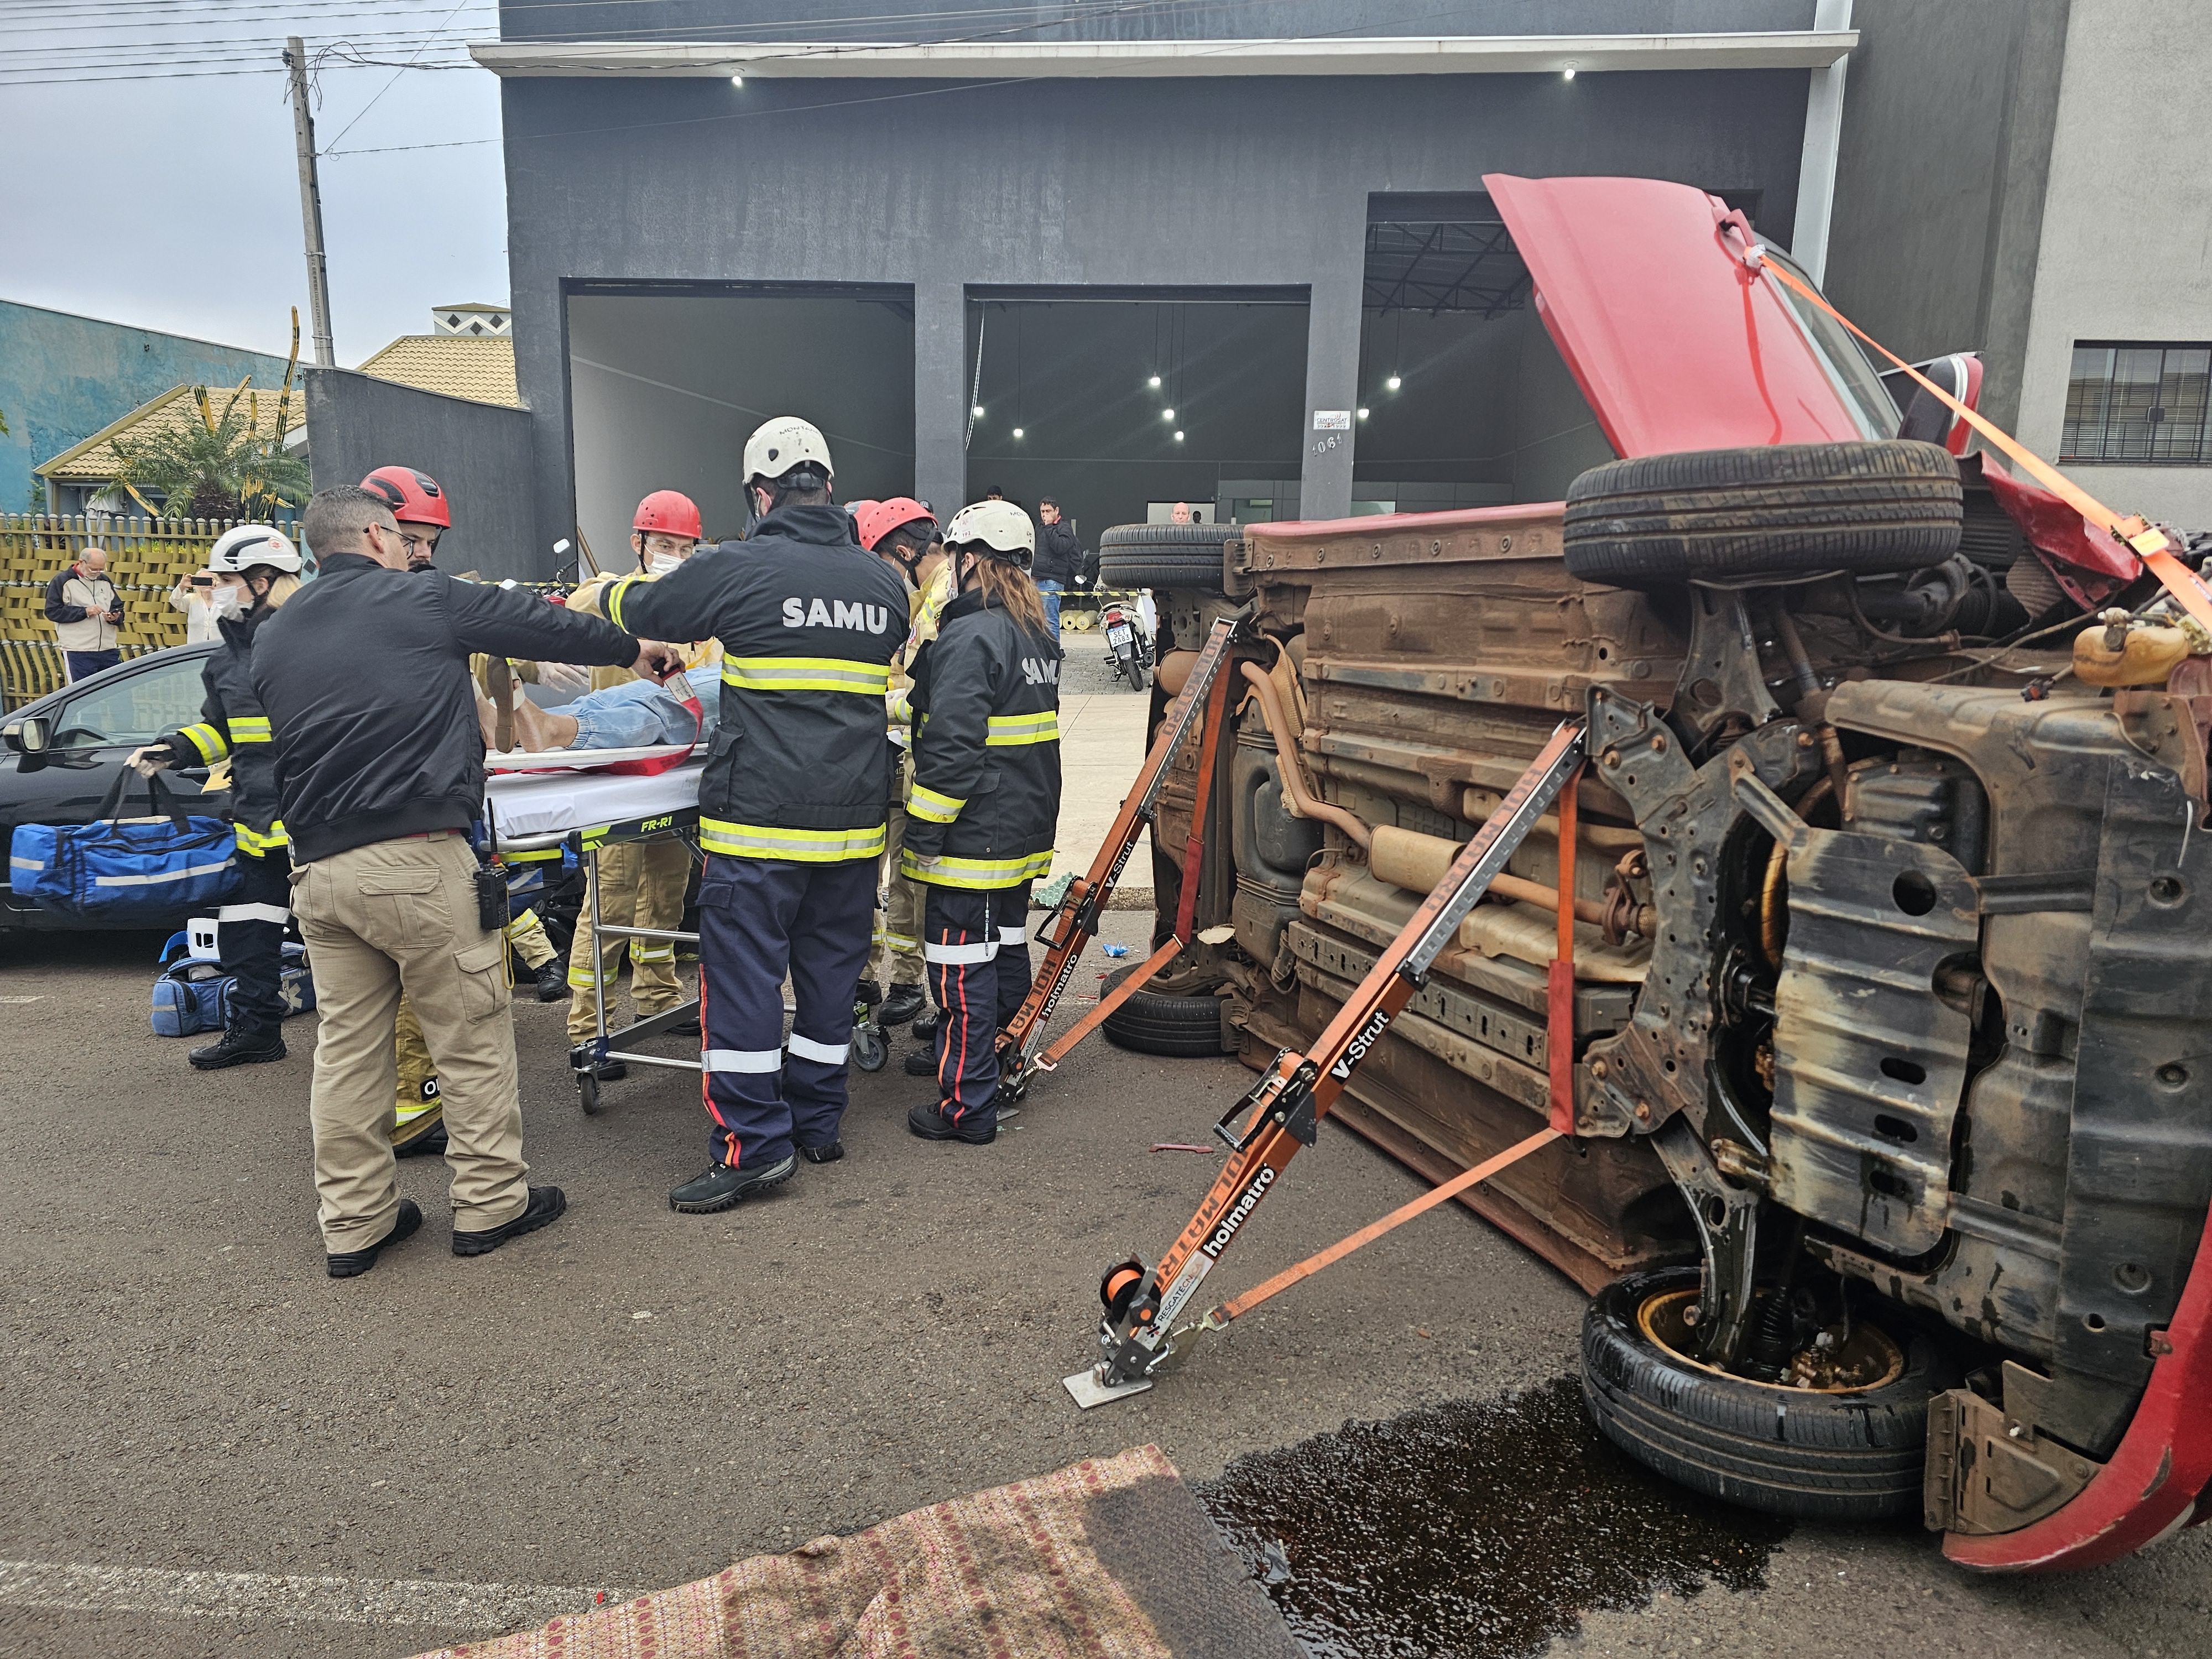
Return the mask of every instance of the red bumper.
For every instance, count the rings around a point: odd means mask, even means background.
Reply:
[[[2096,1566],[2123,1558],[2191,1522],[2212,1480],[2212,1215],[2166,1339],[2171,1349],[2158,1358],[2142,1401],[2112,1459],[2069,1504],[2022,1529],[1996,1535],[1946,1534],[1945,1554],[1963,1565],[1987,1571],[2051,1571]]]

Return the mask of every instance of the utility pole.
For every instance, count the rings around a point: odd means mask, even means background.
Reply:
[[[327,283],[327,275],[313,120],[309,106],[303,39],[295,36],[289,38],[285,57],[290,76],[315,361],[323,368],[336,367]]]

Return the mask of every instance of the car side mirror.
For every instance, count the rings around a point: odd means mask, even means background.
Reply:
[[[43,717],[27,717],[0,729],[0,738],[11,749],[24,755],[38,755],[46,751],[51,740],[47,721]]]

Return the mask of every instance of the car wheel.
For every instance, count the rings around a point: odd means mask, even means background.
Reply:
[[[1864,1317],[1854,1321],[1850,1342],[1865,1354],[1869,1385],[1833,1390],[1760,1382],[1706,1367],[1673,1346],[1688,1341],[1682,1313],[1697,1297],[1701,1275],[1697,1268],[1671,1268],[1629,1275],[1598,1293],[1585,1317],[1582,1345],[1583,1396],[1598,1429],[1623,1451],[1662,1476],[1706,1494],[1760,1511],[1808,1519],[1856,1522],[1920,1511],[1929,1401],[1958,1382],[1954,1367],[1926,1335],[1909,1330],[1897,1336]]]
[[[1954,459],[1940,445],[1893,441],[1776,446],[1638,457],[1590,469],[1570,485],[1565,514],[1565,562],[1569,573],[1583,580],[1636,588],[1695,580],[1728,581],[1832,571],[1868,574],[1916,570],[1941,563],[1957,551],[1961,534],[1962,495]]]
[[[1237,533],[1233,526],[1210,525],[1140,524],[1111,527],[1100,534],[1098,552],[1101,585],[1110,589],[1174,589],[1212,594],[1224,592],[1224,543]]]
[[[1139,989],[1103,1022],[1105,1034],[1115,1045],[1136,1052],[1167,1057],[1214,1057],[1223,1054],[1219,999],[1212,995],[1182,995]],[[1140,964],[1127,964],[1108,974],[1101,994],[1111,992]]]

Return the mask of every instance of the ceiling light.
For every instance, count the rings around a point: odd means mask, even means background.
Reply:
[[[731,78],[731,84],[735,88],[743,88],[744,81],[742,75],[733,75]]]
[[[1401,377],[1395,374],[1389,377],[1386,382],[1387,389],[1395,392],[1400,389],[1401,385]]]
[[[971,412],[972,416],[978,419],[984,417],[985,414],[985,408],[980,404],[972,406]]]
[[[1024,429],[1018,426],[1012,428],[1012,434],[1014,439],[1019,440],[1024,437]]]
[[[1366,420],[1370,415],[1370,409],[1363,406],[1358,409],[1357,412],[1358,420]]]
[[[1158,388],[1161,385],[1161,378],[1158,374],[1155,374],[1149,378],[1149,386],[1153,388]]]
[[[1569,82],[1576,79],[1577,69],[1574,65],[1571,64],[1565,68],[1562,77]]]
[[[1183,431],[1178,429],[1173,434],[1175,441],[1181,442],[1184,441],[1185,434]]]
[[[1162,411],[1164,420],[1172,422],[1176,416],[1176,411],[1171,408],[1167,408]]]

